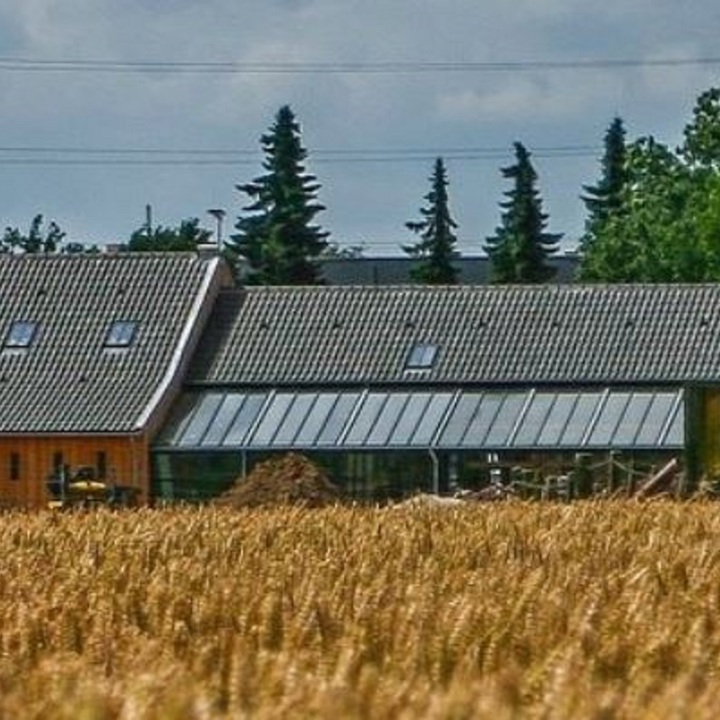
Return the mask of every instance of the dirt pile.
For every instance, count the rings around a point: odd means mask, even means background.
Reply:
[[[238,480],[232,488],[217,500],[218,504],[231,507],[268,507],[282,505],[298,505],[315,508],[335,504],[341,499],[340,490],[331,482],[323,470],[304,456],[294,452],[277,458],[272,458],[255,466],[246,478]]]

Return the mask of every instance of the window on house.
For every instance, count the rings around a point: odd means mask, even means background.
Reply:
[[[9,458],[9,476],[10,480],[15,481],[20,480],[21,474],[21,461],[20,454],[16,452],[11,452]]]
[[[103,451],[98,451],[96,458],[97,479],[102,480],[107,479],[107,454]]]
[[[424,369],[428,369],[432,368],[436,359],[438,350],[438,346],[430,343],[417,343],[412,348],[405,364],[405,369],[409,370]]]
[[[25,321],[14,321],[11,325],[4,339],[4,346],[8,348],[26,348],[30,346],[35,336],[37,329],[37,323]]]
[[[135,337],[137,330],[137,322],[133,321],[126,321],[114,321],[109,328],[104,341],[105,347],[118,348],[127,347],[131,345]]]

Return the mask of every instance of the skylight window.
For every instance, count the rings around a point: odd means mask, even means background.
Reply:
[[[412,348],[405,365],[405,370],[423,370],[432,368],[436,359],[438,350],[438,346],[430,343],[417,343]]]
[[[15,321],[11,324],[4,341],[4,347],[11,348],[26,348],[31,345],[35,336],[37,329],[37,323],[24,321]]]
[[[120,348],[129,347],[132,343],[135,337],[137,330],[137,323],[134,321],[114,321],[108,330],[104,343],[105,347],[114,348]]]

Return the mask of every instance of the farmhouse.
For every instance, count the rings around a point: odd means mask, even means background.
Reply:
[[[457,486],[478,487],[497,477],[558,478],[577,467],[596,466],[618,467],[648,471],[676,459],[688,484],[720,476],[720,285],[383,286],[237,287],[221,258],[188,253],[118,255],[0,257],[0,498],[4,504],[43,506],[47,477],[62,467],[92,466],[97,477],[139,488],[145,501],[196,500],[216,496],[260,461],[280,452],[301,451],[324,465],[348,493],[364,498],[396,497],[416,490],[445,491]]]
[[[46,478],[64,468],[90,467],[97,478],[138,488],[144,500],[149,497],[149,445],[181,383],[187,364],[222,284],[228,280],[227,270],[217,258],[201,258],[194,254],[139,255],[99,255],[0,256],[0,499],[3,505],[40,506],[46,504]]]

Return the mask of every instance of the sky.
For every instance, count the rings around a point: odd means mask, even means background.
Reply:
[[[301,125],[308,169],[320,182],[319,200],[327,207],[316,219],[340,248],[361,246],[365,255],[402,255],[401,246],[417,241],[404,222],[420,218],[435,158],[442,155],[448,170],[450,206],[462,254],[477,255],[500,221],[500,202],[509,186],[499,170],[513,162],[513,142],[522,142],[531,152],[550,232],[563,233],[563,249],[572,249],[583,230],[582,186],[598,181],[603,136],[614,115],[622,116],[630,140],[647,135],[676,148],[699,93],[720,83],[720,4],[715,0],[607,0],[595,3],[561,0],[157,0],[0,0],[0,225],[26,229],[36,213],[57,222],[72,241],[99,244],[125,242],[145,221],[149,204],[154,225],[176,226],[185,218],[198,217],[203,227],[217,229],[209,208],[226,210],[225,236],[248,201],[236,188],[262,173],[260,141],[281,105],[289,104]]]

